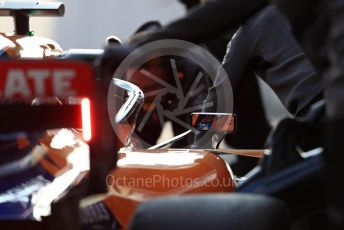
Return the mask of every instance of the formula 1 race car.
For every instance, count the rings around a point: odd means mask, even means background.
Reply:
[[[102,54],[102,50],[71,50],[63,52],[62,48],[52,40],[35,36],[29,31],[29,16],[63,16],[65,6],[61,3],[5,2],[0,5],[0,16],[13,16],[15,20],[15,34],[0,33],[0,101],[0,130],[0,226],[25,226],[32,225],[36,227],[74,229],[79,227],[92,228],[99,227],[117,229],[126,229],[133,214],[139,204],[158,197],[205,193],[230,192],[236,188],[236,179],[229,166],[219,155],[228,153],[262,158],[264,151],[252,150],[247,151],[203,149],[199,150],[185,149],[162,149],[163,146],[175,141],[178,137],[150,149],[136,149],[124,148],[120,149],[119,139],[113,131],[107,115],[106,91],[108,82],[99,80],[98,74],[89,63]],[[131,120],[142,106],[143,94],[134,84],[117,79],[111,79],[113,84],[126,91],[128,96],[115,118],[119,126],[123,120]],[[199,114],[193,114],[193,126],[199,130],[213,130],[219,134],[231,132],[235,130],[235,116],[228,114]],[[122,133],[127,139],[132,132]]]
[[[107,120],[102,117],[104,113],[102,107],[96,107],[102,103],[97,97],[94,73],[92,66],[77,61],[57,60],[62,54],[62,50],[58,44],[52,40],[35,36],[29,31],[29,16],[63,16],[65,6],[61,3],[11,2],[1,3],[0,12],[1,16],[12,16],[16,19],[15,34],[0,33],[1,43],[1,76],[0,80],[1,96],[1,134],[0,213],[1,225],[9,226],[16,225],[37,224],[40,219],[43,227],[58,226],[52,222],[63,223],[63,218],[57,217],[58,220],[42,220],[43,217],[55,212],[52,206],[54,202],[58,206],[64,202],[68,208],[63,208],[63,212],[57,210],[58,216],[69,211],[73,212],[73,204],[78,208],[78,200],[82,197],[97,192],[103,192],[107,190],[105,181],[91,178],[105,178],[109,167],[113,167],[116,162],[117,150],[114,136],[110,126],[104,122],[97,124],[96,120]],[[37,220],[34,222],[24,223],[10,220]],[[105,162],[101,159],[106,155],[111,156]],[[100,139],[97,132],[101,133],[107,137]],[[68,216],[72,220],[78,213]],[[103,174],[94,175],[90,171]],[[99,168],[93,171],[89,168]],[[101,143],[106,140],[106,145]]]

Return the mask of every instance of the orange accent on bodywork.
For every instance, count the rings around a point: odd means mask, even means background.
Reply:
[[[73,148],[66,148],[62,150],[58,150],[50,148],[48,151],[48,155],[55,164],[60,168],[65,168],[68,166],[68,162],[66,158],[67,158],[68,154],[74,150]]]
[[[128,224],[130,221],[130,219],[133,215],[140,202],[113,194],[108,196],[107,196],[104,201],[104,202],[118,222],[121,227],[122,225],[122,229],[126,229],[128,228]]]
[[[40,143],[44,144],[45,146],[49,147],[51,142],[53,138],[53,135],[45,134],[47,135],[42,135],[44,136],[40,138]]]
[[[67,159],[68,155],[73,152],[78,145],[76,144],[73,146],[66,146],[60,149],[56,149],[51,147],[51,143],[53,138],[56,134],[58,132],[53,132],[49,133],[49,132],[43,136],[40,140],[41,144],[46,147],[47,151],[47,156],[45,156],[50,158],[51,162],[46,159],[42,158],[39,162],[43,168],[45,168],[51,175],[56,176],[60,175],[65,172],[71,168],[71,166]]]
[[[234,190],[236,185],[233,175],[229,167],[223,159],[207,151],[197,150],[162,149],[158,150],[123,151],[119,154],[118,167],[110,172],[107,179],[107,183],[109,187],[109,194],[104,201],[113,214],[125,230],[127,228],[131,217],[139,204],[148,200],[165,196],[174,196],[201,193],[230,192]]]
[[[42,167],[49,172],[49,174],[53,175],[54,176],[58,175],[58,174],[61,169],[62,168],[58,168],[60,167],[55,166],[51,163],[45,159],[42,158],[39,162]]]
[[[24,137],[19,137],[17,140],[17,144],[19,149],[23,149],[31,145],[30,144],[30,143],[26,136],[22,136]]]

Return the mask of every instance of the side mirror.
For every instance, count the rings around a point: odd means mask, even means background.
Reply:
[[[137,116],[143,104],[144,99],[144,95],[140,88],[133,84],[129,82],[114,78],[112,80],[112,84],[120,88],[125,91],[125,95],[124,102],[118,109],[115,113],[116,114],[114,118],[111,117],[112,121],[112,124],[116,126],[117,133],[119,140],[123,143],[125,147],[132,148],[130,147],[135,147],[131,137],[136,125]]]
[[[234,133],[236,129],[236,115],[229,113],[214,113],[198,112],[196,113],[192,113],[192,126],[197,130],[201,132],[209,132],[213,133],[211,141],[211,147],[214,149],[218,148],[219,145],[226,134],[230,133]],[[205,147],[206,145],[210,147],[210,143],[206,143]]]
[[[142,106],[144,99],[144,95],[141,89],[137,86],[129,82],[115,78],[113,78],[113,84],[121,88],[126,91],[127,95],[127,97],[124,103],[119,110],[115,118],[115,123],[120,124],[118,123],[122,123],[127,120],[132,116],[136,117],[136,116],[138,112]]]
[[[215,132],[224,133],[226,134],[235,132],[236,128],[236,117],[234,114],[228,113],[208,113],[198,112],[196,113],[192,113],[192,125],[196,130],[201,131],[211,131]]]

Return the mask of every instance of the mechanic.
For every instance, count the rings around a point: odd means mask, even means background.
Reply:
[[[223,62],[223,66],[230,78],[233,90],[235,92],[239,91],[241,86],[247,79],[255,74],[264,80],[274,91],[291,114],[300,117],[304,116],[310,108],[313,103],[319,100],[323,97],[323,87],[321,78],[319,76],[294,37],[289,24],[274,6],[268,6],[249,19],[236,33],[228,46],[228,49]],[[206,101],[214,101],[216,105],[215,93],[217,88],[223,80],[223,76],[218,75],[213,86],[210,90]]]
[[[317,69],[322,75],[326,89],[326,120],[322,132],[325,133],[324,138],[324,148],[325,180],[324,187],[327,203],[327,217],[330,224],[329,229],[344,229],[344,204],[343,200],[344,188],[342,181],[344,181],[344,172],[342,164],[344,157],[342,153],[343,145],[342,139],[344,127],[343,113],[344,109],[343,98],[344,78],[344,54],[343,49],[344,45],[343,32],[344,19],[343,15],[344,1],[338,1],[316,0],[317,1],[305,0],[298,1],[292,0],[278,0],[276,2],[281,10],[288,18],[299,41]]]
[[[144,37],[139,33],[137,34],[136,45],[118,47],[114,46],[107,47],[97,65],[106,65],[110,68],[114,69],[118,66],[119,62],[133,50],[139,46],[152,41],[163,39],[180,39],[195,43],[201,43],[220,35],[238,26],[260,9],[268,4],[268,0],[209,0],[198,7],[194,7],[186,16],[169,24],[158,30],[147,33],[146,31]]]
[[[299,117],[305,115],[313,103],[323,98],[323,87],[321,78],[319,76],[294,37],[287,21],[273,6],[268,6],[249,19],[237,32],[228,46],[228,49],[223,62],[223,66],[231,82],[234,95],[234,111],[238,116],[238,120],[242,122],[238,126],[238,132],[234,135],[228,135],[227,138],[234,143],[239,139],[235,147],[246,148],[260,138],[254,138],[265,133],[260,130],[257,125],[250,123],[250,119],[256,121],[256,112],[258,112],[258,120],[261,116],[260,107],[262,109],[261,100],[249,101],[254,97],[260,97],[258,87],[255,87],[256,75],[263,79],[274,91],[291,114]],[[207,99],[205,103],[212,101],[214,106],[203,111],[215,111],[216,105],[216,97],[217,87],[221,88],[221,84],[224,76],[218,75],[214,85],[209,91]],[[241,164],[232,165],[233,170],[240,176],[249,170],[248,164]],[[262,122],[260,126],[262,128],[266,127]],[[246,145],[245,141],[250,142]]]
[[[267,5],[269,1],[265,0],[208,0],[197,7],[193,7],[187,15],[165,26],[161,29],[153,32],[150,36],[138,43],[140,45],[145,44],[148,42],[163,39],[179,39],[189,41],[195,43],[203,43],[214,38],[216,36],[220,35],[241,24],[258,10]],[[194,2],[191,0],[186,0],[183,2]]]
[[[235,101],[234,112],[239,118],[237,121],[238,129],[235,134],[227,135],[226,139],[226,143],[232,147],[240,149],[262,149],[266,139],[270,131],[270,125],[266,118],[263,106],[257,78],[248,78],[245,84],[242,85],[240,90],[235,96]],[[208,49],[221,62],[225,54],[227,45],[237,28],[235,28],[213,36],[209,36],[201,45]],[[152,36],[159,36],[163,34],[162,30],[170,30],[166,28],[174,28],[175,22],[162,29],[158,22],[148,22],[142,26],[134,35],[129,38],[129,44],[139,43],[146,40],[150,40]],[[153,112],[151,118],[140,131],[137,126],[135,133],[151,145],[155,144],[161,132],[161,128],[156,114]],[[235,164],[231,165],[234,171],[237,175],[243,175],[251,169],[257,164],[257,159],[253,158],[240,156]],[[187,64],[183,63],[187,70],[184,74],[183,87],[185,92],[193,81],[200,69],[194,67],[192,63]],[[198,0],[180,0],[189,12],[192,12],[188,17],[193,14],[193,10],[199,11],[201,9],[196,7],[202,2]],[[142,83],[142,81],[150,81],[138,73],[136,76],[137,80],[133,79],[131,81],[139,86],[145,91],[145,86],[148,82]],[[173,144],[173,147],[184,147],[193,142],[193,138],[185,138]],[[184,127],[172,122],[173,131],[176,135],[186,131]],[[199,104],[200,99],[204,100],[206,96],[207,92],[202,90],[198,97],[191,100]],[[186,122],[191,119],[188,113],[186,117],[185,114],[181,119]],[[138,115],[138,125],[143,118],[143,112]],[[179,26],[184,24],[178,24],[174,30],[183,29]],[[142,112],[150,105],[144,105]],[[259,130],[259,134],[252,132],[252,130]],[[207,30],[207,27],[203,27],[200,31]],[[197,17],[190,20],[199,20]],[[170,76],[173,80],[173,72]],[[146,98],[145,102],[150,101]],[[205,5],[210,3],[204,2]]]
[[[278,31],[269,31],[270,33],[277,32],[274,37],[268,39],[271,43],[274,39],[278,39],[272,43],[276,48],[266,49],[267,53],[271,52],[268,59],[265,61],[250,55],[242,55],[239,59],[247,59],[246,65],[238,65],[240,68],[239,72],[246,68],[247,77],[239,76],[232,76],[236,71],[228,69],[229,54],[227,54],[225,65],[225,70],[234,71],[228,74],[233,82],[234,93],[236,104],[239,105],[241,94],[244,101],[246,98],[246,103],[240,103],[239,109],[243,105],[249,105],[250,113],[244,112],[240,114],[239,121],[246,121],[239,125],[239,130],[243,130],[242,124],[249,124],[249,121],[254,121],[256,113],[255,109],[262,109],[261,102],[253,103],[247,95],[252,95],[252,97],[260,97],[258,89],[245,93],[242,88],[256,84],[251,82],[255,81],[255,77],[249,77],[249,75],[254,76],[252,69],[258,74],[264,74],[268,76],[261,76],[275,91],[291,113],[296,114],[300,112],[302,107],[307,105],[312,101],[311,96],[307,95],[308,90],[317,93],[312,87],[320,83],[317,80],[313,81],[313,77],[305,75],[305,82],[300,75],[303,69],[307,70],[311,67],[303,53],[295,59],[297,68],[305,64],[310,66],[294,71],[288,60],[290,51],[301,51],[288,29],[281,29],[288,32],[288,42],[284,43],[278,35]],[[135,47],[160,39],[173,38],[187,40],[193,42],[206,42],[217,36],[219,36],[234,27],[243,23],[245,19],[267,4],[267,1],[259,0],[252,1],[248,0],[241,1],[215,0],[206,2],[202,5],[192,10],[187,16],[172,23],[160,29],[142,37],[143,39],[138,39]],[[243,145],[234,146],[241,148],[261,148],[269,129],[267,122],[261,119],[257,122],[252,122],[252,125],[246,125],[247,131],[241,133],[246,137],[238,139],[244,141]],[[110,48],[105,51],[102,62],[109,60],[113,63],[113,59],[117,59],[121,51],[117,48]],[[265,35],[264,31],[268,29],[261,26],[261,29],[256,32],[260,34],[261,40],[253,39],[256,35],[251,34],[253,42],[261,42],[262,48],[268,44],[261,36]],[[264,137],[262,141],[258,139],[256,147],[249,146],[250,141],[248,137],[252,136],[257,136]],[[277,68],[279,72],[274,69],[270,69],[270,62],[275,58],[277,59],[272,64],[281,62],[286,69]],[[214,100],[212,93],[216,90],[216,84],[209,92],[208,100]],[[253,59],[261,64],[252,68],[250,64]],[[240,32],[232,43],[233,46],[238,43]],[[257,124],[263,124],[264,129],[254,128]],[[262,134],[253,133],[252,130],[261,130]],[[283,50],[287,51],[285,54],[277,52],[281,48]],[[218,76],[217,84],[221,82],[221,76]],[[245,113],[248,119],[241,119]],[[312,84],[304,89],[301,85],[307,85]],[[256,23],[252,23],[254,19],[249,20],[253,26]],[[277,74],[282,76],[270,77]],[[287,60],[284,64],[282,60]],[[138,38],[142,35],[137,34]],[[209,24],[213,26],[204,26]],[[239,86],[240,90],[234,90],[238,88]],[[297,83],[301,83],[298,87]]]
[[[307,109],[311,102],[322,95],[322,86],[320,80],[315,71],[297,42],[294,38],[288,23],[272,6],[266,9],[266,13],[262,12],[249,20],[237,33],[231,44],[233,48],[228,51],[225,58],[224,65],[231,79],[231,83],[234,91],[238,86],[242,79],[244,74],[254,71],[258,75],[270,85],[290,112],[295,115],[302,115]],[[172,38],[181,39],[197,43],[200,42],[205,42],[217,35],[221,34],[238,25],[244,23],[244,20],[268,4],[266,0],[212,0],[205,3],[191,11],[187,16],[168,25],[159,30],[152,32],[149,36],[145,36],[141,41],[137,41],[137,45],[141,45],[153,41],[161,39]],[[119,48],[110,48],[105,51],[103,58],[104,61],[113,57],[118,58],[119,52]],[[218,76],[218,80],[210,91],[209,98],[213,97],[213,92],[216,87],[221,81],[221,76]],[[239,60],[232,60],[234,55]],[[274,21],[268,22],[272,17]],[[239,52],[243,54],[238,55]]]

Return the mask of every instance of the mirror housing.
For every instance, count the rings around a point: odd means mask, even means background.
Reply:
[[[197,130],[201,132],[211,132],[213,135],[211,139],[211,146],[213,149],[217,149],[222,140],[226,134],[230,133],[234,133],[236,129],[236,116],[231,113],[219,113],[199,112],[191,113],[192,117],[192,126]],[[210,142],[205,145],[210,147]]]
[[[125,91],[125,97],[124,102],[116,112],[116,114],[114,118],[111,117],[112,121],[112,124],[114,124],[118,133],[119,140],[123,143],[125,147],[129,148],[134,147],[134,142],[131,137],[135,129],[137,116],[143,104],[144,100],[144,95],[140,88],[133,84],[127,81],[122,80],[115,78],[112,79],[112,84],[121,89]]]
[[[141,89],[137,86],[127,81],[122,80],[115,78],[113,78],[113,84],[126,91],[127,95],[127,97],[124,103],[119,110],[115,118],[115,123],[119,124],[124,122],[126,121],[132,116],[136,117],[137,114],[141,108],[143,104],[144,99],[144,95]]]
[[[196,130],[201,131],[212,131],[214,132],[227,134],[228,133],[234,133],[236,130],[236,115],[229,113],[222,113],[194,112],[196,113],[192,113],[192,125]]]

